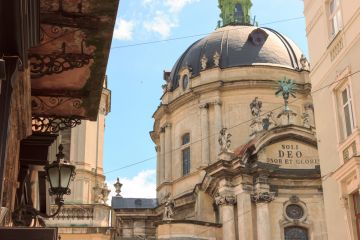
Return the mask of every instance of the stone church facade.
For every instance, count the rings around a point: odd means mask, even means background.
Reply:
[[[195,42],[182,54],[170,72],[164,72],[165,85],[160,105],[153,115],[155,122],[151,137],[156,146],[157,154],[157,192],[158,206],[151,212],[158,215],[160,220],[154,223],[157,239],[178,239],[271,240],[275,239],[292,240],[327,239],[321,178],[309,76],[309,64],[297,46],[289,39],[273,29],[257,27],[250,21],[249,14],[252,1],[240,0],[219,1],[222,21],[218,29],[206,37]]]

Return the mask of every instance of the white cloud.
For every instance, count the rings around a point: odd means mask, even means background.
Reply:
[[[135,24],[134,22],[130,20],[131,21],[124,20],[126,19],[119,18],[116,23],[114,31],[114,38],[120,40],[132,40],[133,36],[134,26],[135,28]]]
[[[168,15],[161,11],[156,11],[155,15],[152,21],[146,22],[144,22],[144,27],[146,30],[158,33],[162,38],[166,38],[170,36],[171,30],[173,28],[177,26],[177,20],[175,19],[171,19]]]
[[[177,13],[178,13],[187,5],[196,2],[200,1],[198,0],[165,0],[165,4],[168,8],[169,7],[170,12]],[[144,1],[148,1],[150,0],[146,0]]]
[[[156,170],[143,170],[136,175],[132,178],[120,178],[120,181],[123,185],[121,189],[121,196],[125,198],[156,198]],[[106,181],[111,191],[109,198],[109,206],[111,202],[111,197],[116,195],[114,186],[113,185],[117,180],[113,180],[109,181]]]

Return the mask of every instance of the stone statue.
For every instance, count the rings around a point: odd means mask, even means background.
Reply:
[[[310,70],[310,64],[305,56],[302,54],[300,59],[300,63],[302,68],[302,70]]]
[[[272,112],[267,113],[265,118],[262,120],[263,130],[268,130],[276,126],[277,126],[277,124],[273,117],[273,112],[271,111]]]
[[[200,61],[201,63],[201,69],[204,70],[207,68],[208,58],[204,55],[203,55]]]
[[[262,102],[258,100],[258,97],[254,97],[256,98],[250,103],[250,107],[252,115],[253,116],[257,118],[260,117],[262,105]]]
[[[220,132],[220,134],[218,140],[219,143],[221,148],[221,152],[228,152],[231,144],[231,140],[230,139],[232,135],[231,134],[227,132],[227,128],[223,128]]]
[[[174,209],[175,205],[174,200],[170,198],[171,194],[170,193],[165,197],[164,210],[163,220],[172,220],[172,218],[174,214]]]
[[[216,51],[214,54],[213,58],[214,64],[215,67],[219,67],[220,61],[220,54]]]
[[[310,115],[306,112],[304,112],[301,117],[303,120],[303,125],[305,128],[309,128],[311,127],[310,122]]]

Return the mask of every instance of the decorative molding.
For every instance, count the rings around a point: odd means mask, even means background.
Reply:
[[[76,118],[68,118],[48,117],[32,117],[32,130],[33,132],[44,133],[57,133],[62,130],[68,129],[69,128],[73,128],[81,124],[81,120]]]
[[[79,98],[75,98],[65,97],[67,98],[59,97],[44,97],[32,96],[31,103],[33,113],[34,112],[45,112],[52,109],[62,106],[67,105],[72,107],[75,109],[79,109],[82,107],[83,101]]]

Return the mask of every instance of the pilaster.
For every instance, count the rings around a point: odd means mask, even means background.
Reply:
[[[160,145],[159,162],[158,170],[159,180],[159,184],[163,183],[165,178],[165,129],[163,126],[161,129],[160,127],[160,132],[159,136],[160,140]]]
[[[167,182],[171,182],[172,178],[172,146],[171,135],[172,137],[171,130],[171,125],[172,124],[168,123],[164,125],[165,131],[165,162],[164,160],[165,174],[164,173],[165,178],[164,181]]]
[[[215,140],[214,146],[216,146],[216,156],[218,156],[219,155],[221,151],[220,146],[218,143],[219,134],[223,127],[222,122],[222,104],[220,100],[218,100],[213,103],[214,105],[214,110],[215,126],[214,133],[215,131],[215,136],[214,140]]]
[[[206,103],[199,106],[200,107],[201,117],[201,148],[202,152],[201,157],[201,167],[208,166],[210,162],[210,156],[209,137],[209,118],[208,109],[209,105],[210,104]]]

